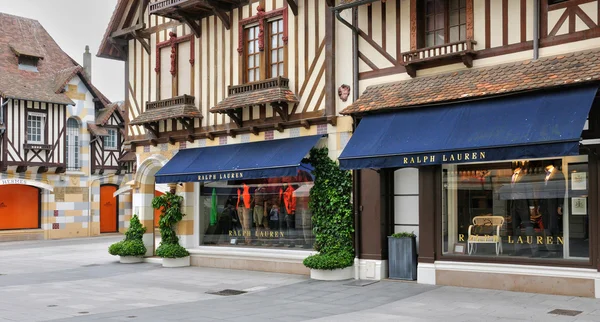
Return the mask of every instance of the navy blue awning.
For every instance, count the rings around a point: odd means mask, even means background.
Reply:
[[[411,167],[434,164],[524,159],[573,155],[578,155],[578,145],[584,125],[598,88],[598,86],[557,90],[550,92],[538,92],[432,107],[408,109],[389,114],[382,114],[364,117],[339,158],[342,169]]]
[[[201,148],[185,149],[181,150],[162,168],[155,175],[156,183],[237,180],[290,176],[296,176],[302,160],[323,135],[317,135],[286,139],[227,145]]]

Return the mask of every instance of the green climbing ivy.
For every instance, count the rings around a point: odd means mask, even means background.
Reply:
[[[304,260],[304,265],[313,269],[333,270],[352,266],[354,258],[353,237],[354,230],[353,223],[353,215],[351,199],[352,187],[352,178],[350,172],[341,170],[336,162],[329,158],[327,148],[317,149],[313,148],[310,152],[309,157],[306,161],[313,166],[315,178],[314,185],[310,192],[309,206],[312,213],[313,231],[316,237],[315,248],[320,253],[309,257]]]
[[[168,192],[160,196],[155,197],[152,201],[152,207],[157,210],[160,209],[161,213],[159,223],[159,227],[161,234],[161,242],[156,251],[158,256],[170,258],[185,257],[190,254],[183,247],[179,245],[179,239],[174,228],[177,223],[182,220],[184,215],[181,211],[181,205],[184,197]]]

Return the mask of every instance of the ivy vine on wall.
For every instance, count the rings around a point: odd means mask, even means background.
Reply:
[[[352,184],[351,172],[340,169],[337,163],[328,157],[328,148],[317,149],[313,148],[305,161],[313,166],[315,179],[314,185],[310,192],[309,206],[312,213],[313,230],[316,239],[314,248],[320,253],[309,257],[304,260],[304,265],[312,269],[333,270],[352,266],[354,258],[353,235],[354,231],[353,222],[353,213],[351,200]]]

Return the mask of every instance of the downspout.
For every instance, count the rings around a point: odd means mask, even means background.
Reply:
[[[534,7],[533,28],[533,60],[537,60],[539,57],[539,32],[540,10],[540,5],[539,0],[534,0]]]
[[[359,94],[358,87],[359,79],[359,75],[358,48],[358,30],[355,26],[344,19],[340,14],[346,8],[340,8],[342,9],[334,8],[336,19],[349,28],[350,28],[353,34],[352,40],[352,44],[353,50],[352,49],[353,72],[353,83],[352,87],[353,91],[353,101],[357,101]],[[357,13],[355,9],[352,16],[353,21],[355,21],[357,17]]]

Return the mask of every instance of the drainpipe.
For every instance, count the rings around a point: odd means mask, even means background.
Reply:
[[[540,5],[539,0],[534,0],[534,7],[533,28],[533,60],[537,60],[539,57],[539,37]]]
[[[358,29],[343,18],[340,14],[345,8],[340,8],[342,9],[334,8],[335,15],[338,20],[339,21],[346,26],[351,29],[353,35],[352,40],[352,46],[353,76],[353,83],[352,87],[353,93],[353,101],[357,100],[359,95],[358,88],[359,65],[358,60]],[[354,22],[356,19],[357,12],[353,12],[352,19]]]
[[[100,176],[93,179],[88,183],[88,195],[89,193],[88,200],[88,212],[89,210],[88,217],[88,237],[91,237],[91,233],[92,213],[92,189],[91,191],[94,182],[98,180],[108,178],[116,175],[113,173],[104,176]],[[90,160],[90,168],[88,169],[91,169],[91,157]]]

